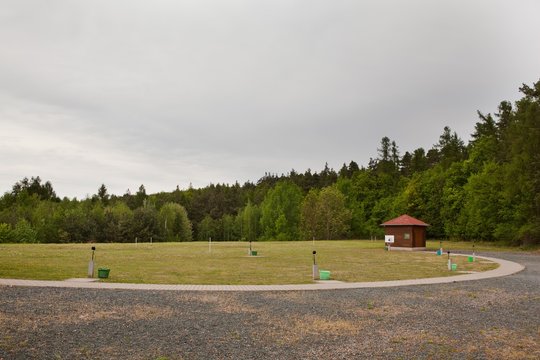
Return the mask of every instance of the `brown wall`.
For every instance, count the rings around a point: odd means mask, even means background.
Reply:
[[[415,226],[413,230],[414,232],[414,247],[426,247],[426,229],[425,227],[421,227]]]
[[[385,235],[394,235],[394,244],[391,246],[400,247],[425,247],[425,235],[426,231],[425,227],[413,226],[385,226]],[[409,234],[409,239],[405,239],[405,234]]]

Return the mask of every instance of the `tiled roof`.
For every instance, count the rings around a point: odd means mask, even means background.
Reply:
[[[400,216],[396,218],[385,222],[380,225],[383,226],[387,226],[391,225],[398,226],[408,225],[408,226],[412,225],[421,226],[429,226],[429,224],[427,224],[417,219],[405,214]]]

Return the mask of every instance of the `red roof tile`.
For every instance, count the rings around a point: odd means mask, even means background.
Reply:
[[[398,226],[408,226],[412,225],[421,226],[429,226],[429,224],[427,224],[421,221],[410,216],[405,214],[400,216],[396,218],[385,222],[380,225],[383,226],[387,226],[391,225]]]

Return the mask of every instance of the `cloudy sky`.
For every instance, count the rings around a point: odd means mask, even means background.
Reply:
[[[521,83],[532,84],[540,79],[540,1],[411,0],[338,1],[318,0],[192,0],[148,1],[0,0],[0,192],[9,191],[15,182],[34,175],[51,181],[58,195],[81,198],[94,194],[103,182],[111,193],[121,195],[129,188],[133,193],[143,183],[149,193],[217,183],[256,181],[266,172],[282,174],[290,171],[321,170],[326,162],[335,169],[353,160],[364,166],[375,153],[383,135],[396,141],[402,153],[420,147],[431,148],[447,124],[467,142],[477,120],[476,111],[493,112],[501,100],[518,100]]]

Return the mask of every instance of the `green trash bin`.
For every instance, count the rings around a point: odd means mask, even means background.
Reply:
[[[457,264],[453,263],[451,266],[452,271],[456,271],[457,269]]]
[[[319,273],[319,279],[322,280],[330,280],[330,276],[331,272],[327,270],[320,270]]]
[[[110,269],[108,268],[99,268],[98,271],[98,278],[105,279],[109,277]]]
[[[253,250],[251,252],[251,256],[257,256],[257,251]]]

